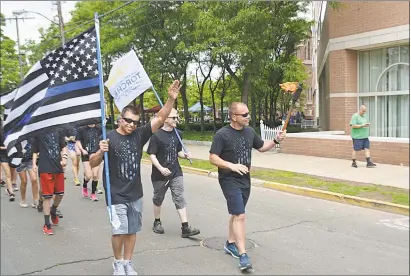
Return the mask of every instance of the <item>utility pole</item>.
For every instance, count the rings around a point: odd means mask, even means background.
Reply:
[[[58,13],[59,23],[61,38],[62,45],[66,44],[65,43],[64,28],[63,16],[62,15],[61,1],[56,1],[57,3],[57,9]]]
[[[17,38],[18,56],[20,72],[20,78],[22,81],[24,77],[23,72],[23,65],[21,49],[20,42],[19,31],[19,27],[18,20],[31,19],[35,19],[32,17],[28,17],[22,18],[17,16],[19,15],[15,14],[15,17],[9,18],[4,18],[7,20],[15,20],[16,24]]]

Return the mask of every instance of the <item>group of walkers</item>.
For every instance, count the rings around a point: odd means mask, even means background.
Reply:
[[[6,192],[10,201],[15,201],[15,192],[20,191],[21,198],[20,205],[23,209],[30,206],[28,202],[26,193],[28,181],[31,180],[32,200],[31,207],[36,209],[40,212],[44,212],[44,219],[43,232],[48,235],[54,235],[51,224],[58,225],[59,220],[63,215],[58,207],[64,195],[64,186],[67,160],[70,156],[72,163],[72,170],[74,178],[74,185],[81,186],[79,179],[80,159],[82,160],[84,174],[83,179],[83,183],[81,192],[83,197],[89,198],[93,201],[98,201],[97,194],[103,193],[102,189],[97,189],[98,182],[100,175],[99,167],[91,170],[88,159],[90,149],[97,145],[101,134],[101,127],[94,124],[80,127],[74,125],[69,129],[44,133],[36,137],[32,137],[26,141],[24,148],[20,150],[22,154],[22,160],[18,166],[14,166],[11,159],[7,156],[7,152],[4,142],[4,138],[3,127],[0,131],[0,160],[1,168],[0,173],[1,185],[6,187]],[[88,191],[88,184],[92,179],[91,192],[90,197]],[[20,179],[20,190],[17,185],[17,173]]]
[[[72,129],[69,133],[53,132],[31,139],[31,150],[26,147],[25,159],[22,165],[29,173],[33,187],[33,208],[42,205],[45,219],[43,230],[45,234],[53,234],[50,221],[54,224],[59,223],[58,207],[64,194],[64,170],[69,156],[72,161],[75,186],[81,186],[78,176],[80,155],[84,169],[82,196],[88,197],[88,182],[92,181],[90,199],[97,200],[97,185],[100,174],[99,169],[106,153],[108,157],[108,166],[111,191],[111,206],[108,206],[107,192],[105,193],[106,205],[111,209],[112,231],[111,239],[114,256],[113,268],[115,275],[137,275],[131,260],[136,241],[136,234],[142,230],[143,188],[141,177],[141,161],[144,145],[149,142],[147,150],[152,163],[151,181],[154,189],[152,198],[154,217],[152,229],[155,234],[165,234],[161,217],[161,209],[167,190],[170,189],[173,201],[181,222],[181,237],[186,238],[200,234],[200,230],[193,227],[188,223],[187,204],[184,194],[183,173],[178,158],[190,158],[190,153],[184,152],[177,133],[181,137],[181,132],[177,131],[178,113],[173,107],[180,88],[180,81],[173,81],[168,90],[168,100],[154,118],[144,126],[139,127],[139,109],[134,106],[126,106],[121,112],[117,129],[108,132],[104,140],[101,134],[101,128],[94,125]],[[250,181],[251,155],[253,147],[261,152],[268,151],[285,138],[285,132],[280,134],[274,141],[263,141],[249,125],[250,116],[247,106],[242,103],[232,103],[229,109],[231,123],[218,131],[215,136],[210,151],[210,162],[218,167],[220,185],[227,202],[229,216],[228,229],[228,239],[223,246],[226,253],[238,259],[241,271],[251,269],[252,265],[246,251],[245,208],[249,198],[251,185]],[[2,151],[1,157],[2,166],[6,172],[7,190],[11,200],[14,200],[14,187],[7,159]],[[26,198],[22,188],[22,207],[27,207]],[[40,179],[41,192],[36,191],[37,184],[36,179]],[[103,187],[107,188],[106,178],[103,176]],[[21,176],[22,187],[27,181]]]

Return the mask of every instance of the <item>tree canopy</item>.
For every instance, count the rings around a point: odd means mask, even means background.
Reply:
[[[251,107],[253,124],[262,116],[269,120],[274,120],[277,111],[286,111],[290,105],[290,100],[283,96],[278,84],[287,81],[304,81],[307,77],[304,65],[295,55],[298,44],[308,38],[311,22],[297,16],[306,11],[309,1],[246,1],[242,0],[233,2],[219,1],[195,1],[191,2],[173,1],[133,2],[127,5],[120,1],[83,1],[77,3],[69,23],[71,29],[65,34],[68,39],[92,26],[95,11],[101,14],[109,13],[100,22],[102,59],[104,75],[108,76],[112,62],[132,49],[136,52],[161,98],[165,99],[169,83],[174,79],[180,79],[182,83],[181,96],[177,102],[178,109],[183,112],[186,125],[188,127],[189,115],[188,108],[197,101],[220,110],[233,101],[243,101]],[[24,46],[26,51],[31,52],[30,60],[33,64],[47,52],[59,46],[60,40],[58,27],[51,25],[48,29],[40,29],[41,37],[40,43],[29,42]],[[156,97],[149,91],[137,100],[147,108],[157,105]],[[10,66],[18,67],[9,59]],[[8,76],[7,80],[17,80]]]

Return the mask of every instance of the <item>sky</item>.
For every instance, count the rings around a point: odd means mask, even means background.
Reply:
[[[13,17],[13,11],[23,10],[37,12],[42,14],[46,17],[58,23],[57,12],[57,6],[52,4],[55,1],[0,1],[0,9],[6,18]],[[32,17],[35,19],[19,20],[20,45],[23,45],[27,39],[32,39],[40,43],[40,36],[38,29],[42,27],[46,28],[52,23],[38,14],[32,13],[28,13],[21,16],[28,17]],[[62,6],[63,20],[66,24],[71,18],[70,11],[74,10],[75,4],[78,1],[63,1]],[[4,29],[4,34],[17,42],[17,33],[15,20],[6,20],[6,26]]]

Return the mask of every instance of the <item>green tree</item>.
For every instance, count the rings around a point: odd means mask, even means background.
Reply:
[[[0,94],[8,91],[17,87],[20,82],[19,68],[18,55],[15,49],[16,44],[13,40],[8,37],[4,35],[5,18],[3,14],[0,14],[0,68]]]

